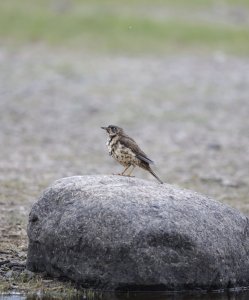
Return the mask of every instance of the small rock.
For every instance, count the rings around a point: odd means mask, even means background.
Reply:
[[[9,270],[9,271],[5,273],[5,277],[8,278],[14,277],[13,276],[14,273],[13,270]]]
[[[17,254],[19,258],[24,259],[26,259],[27,255],[26,252],[22,251]]]
[[[223,148],[222,147],[219,143],[211,143],[207,145],[207,148],[212,150],[219,151]]]

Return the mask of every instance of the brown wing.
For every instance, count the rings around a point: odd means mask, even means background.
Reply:
[[[120,139],[120,143],[126,147],[130,148],[134,153],[135,153],[136,157],[149,164],[153,164],[154,162],[150,159],[147,156],[140,148],[137,144],[133,139],[126,135],[122,135]]]

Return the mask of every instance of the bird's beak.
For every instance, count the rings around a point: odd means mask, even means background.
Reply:
[[[107,130],[107,127],[101,127],[102,129]]]

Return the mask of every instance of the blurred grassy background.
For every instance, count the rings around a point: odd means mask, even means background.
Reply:
[[[2,0],[0,4],[0,37],[1,43],[14,44],[32,43],[37,42],[53,45],[83,49],[98,52],[137,53],[162,53],[176,51],[190,51],[201,52],[217,50],[232,53],[245,55],[249,53],[249,0],[169,0],[138,0],[134,1],[130,0],[123,1],[115,0],[108,0],[104,1],[90,0]]]

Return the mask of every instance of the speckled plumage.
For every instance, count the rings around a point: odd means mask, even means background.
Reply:
[[[153,164],[153,161],[147,157],[147,156],[139,147],[135,141],[126,134],[125,134],[123,129],[117,126],[111,125],[107,127],[100,127],[106,130],[108,134],[107,143],[106,143],[108,150],[110,156],[111,156],[122,165],[126,168],[120,175],[127,176],[131,176],[131,174],[135,167],[138,166],[148,171],[161,183],[163,183],[157,175],[151,170],[150,164]],[[133,167],[128,175],[125,175],[125,173],[131,165]]]

